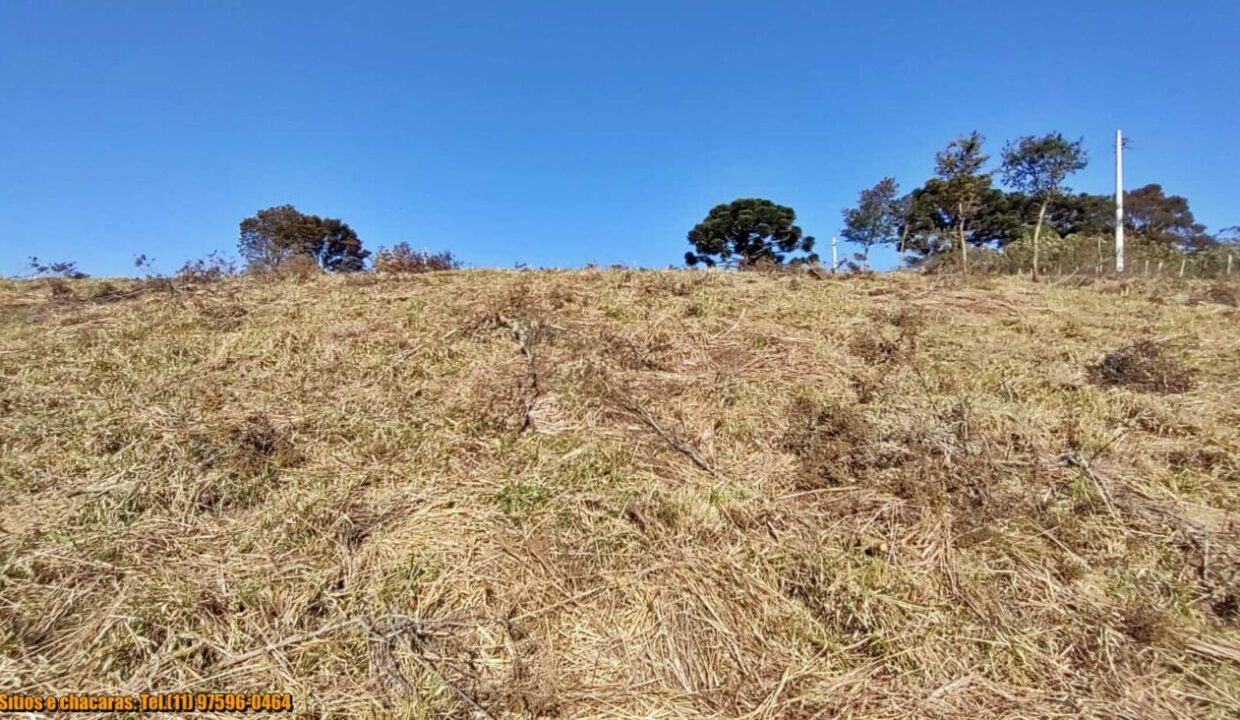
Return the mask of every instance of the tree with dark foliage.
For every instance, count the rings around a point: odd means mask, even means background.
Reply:
[[[911,191],[904,199],[904,207],[905,213],[900,231],[902,240],[901,249],[913,251],[924,258],[934,255],[949,249],[953,240],[951,234],[952,227],[948,218],[941,210],[945,202],[941,197],[942,180],[935,178],[929,180],[922,186]]]
[[[868,256],[872,245],[896,243],[900,237],[900,230],[904,214],[904,208],[898,185],[893,178],[888,177],[881,180],[873,187],[860,191],[857,207],[843,210],[844,226],[840,233],[847,241],[863,246],[859,257],[864,267],[868,268]]]
[[[973,246],[992,245],[1000,249],[1022,238],[1031,218],[1031,198],[1020,192],[1005,192],[1001,189],[991,187],[982,194],[978,210],[971,224],[968,236],[969,242]]]
[[[815,238],[803,234],[802,229],[795,224],[795,210],[765,199],[743,198],[713,208],[705,219],[688,233],[688,241],[694,246],[694,250],[685,254],[686,263],[691,266],[701,263],[709,267],[721,264],[728,266],[746,266],[763,263],[782,264],[789,253],[804,252],[806,256],[795,258],[791,262],[816,262],[819,258],[812,253]]]
[[[946,180],[932,178],[904,198],[902,204],[903,213],[900,230],[902,249],[912,250],[923,258],[944,253],[960,243],[960,218],[957,205]],[[975,206],[964,227],[964,243],[970,246],[982,246],[990,244],[1003,247],[1020,237],[1024,226],[1028,198],[1021,193],[1006,193],[999,189],[987,186],[977,196]]]
[[[272,270],[290,258],[298,256],[310,257],[324,270],[336,272],[362,271],[369,252],[363,249],[361,241],[356,232],[340,219],[326,218],[302,213],[290,204],[260,210],[255,216],[243,220],[240,225],[239,251],[249,267],[261,270]]]
[[[1194,252],[1216,246],[1216,241],[1205,232],[1205,226],[1197,223],[1188,205],[1187,199],[1181,196],[1167,196],[1160,184],[1150,184],[1124,194],[1124,224],[1129,231],[1157,244],[1174,247],[1186,252]]]
[[[1039,273],[1039,242],[1048,207],[1053,200],[1062,194],[1064,180],[1070,175],[1084,168],[1088,162],[1082,140],[1069,141],[1058,132],[1039,137],[1025,136],[1007,144],[1004,148],[1002,170],[1006,184],[1028,194],[1039,206],[1033,237],[1032,280],[1037,281]]]
[[[1062,194],[1050,202],[1046,218],[1047,223],[1062,236],[1077,234],[1090,235],[1107,235],[1114,231],[1115,202],[1111,196],[1086,193]]]

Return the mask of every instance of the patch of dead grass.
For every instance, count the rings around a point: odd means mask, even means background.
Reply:
[[[1187,392],[1192,386],[1192,378],[1187,368],[1159,345],[1151,340],[1138,340],[1107,353],[1102,359],[1088,368],[1090,379],[1098,384],[1128,387],[1140,390],[1166,394]]]

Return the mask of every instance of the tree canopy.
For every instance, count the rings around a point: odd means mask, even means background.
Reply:
[[[1025,136],[1008,143],[1003,150],[1002,171],[1004,182],[1007,186],[1028,194],[1038,200],[1054,197],[1066,190],[1063,184],[1067,177],[1087,166],[1088,156],[1083,147],[1083,140],[1069,141],[1060,133],[1055,132],[1042,136]]]
[[[873,245],[896,243],[900,237],[900,230],[905,212],[903,199],[899,196],[899,186],[893,178],[888,177],[879,181],[874,187],[860,191],[857,207],[843,210],[844,227],[840,234],[848,241],[861,245],[863,249],[860,258],[867,265],[869,252]]]
[[[1114,199],[1110,196],[1085,193],[1064,194],[1052,199],[1048,208],[1047,223],[1062,236],[1075,234],[1096,235],[1104,235],[1113,232],[1115,212]]]
[[[1167,196],[1160,184],[1150,184],[1124,194],[1124,222],[1126,229],[1155,243],[1175,247],[1187,252],[1191,252],[1207,248],[1216,244],[1213,238],[1206,234],[1204,225],[1197,223],[1184,197],[1175,195]]]
[[[364,269],[366,257],[371,253],[363,249],[362,243],[356,232],[340,219],[321,217],[300,212],[293,205],[281,205],[258,211],[255,216],[244,219],[240,224],[239,252],[250,267],[260,269],[273,269],[292,257],[301,256],[311,257],[324,270],[336,272],[350,272]]]
[[[977,130],[954,140],[942,151],[936,155],[935,170],[941,182],[934,195],[938,202],[940,212],[950,219],[951,226],[955,228],[963,265],[967,268],[967,253],[969,225],[978,213],[991,188],[991,175],[983,170],[989,157],[982,152],[984,138]]]
[[[717,265],[741,266],[764,262],[783,264],[789,254],[800,252],[806,255],[792,259],[792,262],[812,262],[818,259],[813,253],[814,238],[804,234],[801,228],[795,224],[796,214],[792,208],[776,204],[769,199],[741,198],[728,203],[715,206],[704,220],[688,232],[688,240],[695,249],[685,254],[685,262],[691,266],[701,263],[709,267]]]
[[[1068,176],[1084,168],[1088,163],[1082,140],[1069,141],[1058,132],[1040,136],[1025,136],[1007,144],[1003,150],[1002,171],[1005,184],[1029,195],[1039,206],[1033,236],[1032,278],[1036,281],[1039,273],[1039,242],[1042,229],[1050,202],[1064,191],[1063,183]]]

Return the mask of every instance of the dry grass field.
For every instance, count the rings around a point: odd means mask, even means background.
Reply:
[[[1100,283],[1075,287],[1000,278],[962,282],[905,274],[845,279],[724,272],[458,271],[411,276],[252,280],[132,292],[95,281],[0,281],[0,691],[14,692],[289,691],[299,717],[524,718],[1240,718],[1240,319],[1234,286]]]

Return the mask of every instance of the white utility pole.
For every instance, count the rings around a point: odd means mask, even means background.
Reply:
[[[839,266],[838,260],[837,239],[836,237],[832,237],[832,271],[833,273],[837,271]]]
[[[1116,217],[1115,234],[1115,265],[1117,273],[1124,273],[1124,248],[1123,207],[1123,161],[1122,157],[1123,145],[1122,131],[1117,129],[1116,134],[1115,190]]]

